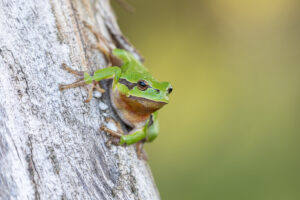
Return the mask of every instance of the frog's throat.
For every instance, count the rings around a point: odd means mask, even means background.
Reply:
[[[143,98],[131,96],[127,97],[126,95],[122,94],[119,93],[117,89],[116,89],[112,91],[111,92],[111,98],[113,106],[116,111],[122,120],[127,124],[132,127],[135,127],[144,124],[147,119],[149,118],[152,113],[156,111],[162,107],[167,103],[163,102],[158,102]]]

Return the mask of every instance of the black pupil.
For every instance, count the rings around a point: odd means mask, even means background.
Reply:
[[[173,88],[169,88],[168,91],[170,94],[172,92]]]
[[[146,87],[147,86],[145,82],[141,81],[140,80],[139,85],[142,87]]]

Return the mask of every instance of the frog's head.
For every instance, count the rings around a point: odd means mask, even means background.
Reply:
[[[173,89],[169,82],[161,82],[157,81],[152,77],[144,74],[142,78],[131,81],[124,78],[119,79],[118,85],[117,85],[119,93],[121,94],[122,100],[124,102],[132,109],[134,109],[134,112],[148,113],[152,113],[159,109],[169,102],[169,96]]]
[[[148,71],[146,67],[129,52],[122,49],[114,49],[113,54],[121,60],[123,64],[121,67],[122,71],[117,83],[115,83],[114,87],[120,96],[119,100],[121,104],[125,106],[125,109],[130,110],[136,113],[148,114],[156,111],[169,102],[169,96],[172,91],[172,85],[168,82],[160,82],[155,79]]]

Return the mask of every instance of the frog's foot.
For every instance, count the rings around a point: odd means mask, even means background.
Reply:
[[[59,90],[62,90],[60,91],[67,89],[77,87],[86,85],[87,84],[83,81],[85,80],[77,80],[76,82],[69,84],[63,84],[59,85]]]
[[[112,49],[105,38],[100,33],[96,31],[92,25],[85,21],[83,21],[83,24],[92,32],[95,37],[97,41],[97,44],[91,46],[92,48],[97,49],[104,54],[109,61],[110,61],[111,53]]]
[[[68,66],[64,63],[62,65],[62,69],[63,69],[69,72],[70,73],[80,77],[80,79],[82,79],[83,81],[84,75],[84,71],[81,71],[75,70]]]
[[[103,53],[105,56],[108,62],[113,66],[122,66],[123,62],[117,57],[113,55],[112,50],[113,50],[112,45],[110,45],[108,41],[105,38],[105,37],[95,30],[92,25],[91,25],[85,21],[83,21],[83,24],[92,32],[95,37],[98,43],[91,45],[91,48],[96,49]]]
[[[110,137],[106,143],[107,147],[111,147],[111,145],[115,145],[116,146],[120,145],[120,138],[114,137]]]
[[[79,77],[78,80],[73,83],[69,84],[61,84],[59,87],[60,90],[64,90],[66,89],[73,88],[81,86],[87,86],[88,90],[88,96],[86,100],[85,101],[86,103],[90,101],[92,98],[94,88],[95,89],[100,92],[102,93],[106,91],[100,87],[99,82],[93,80],[91,84],[87,84],[84,79],[84,72],[82,71],[78,71],[73,69],[69,67],[64,63],[62,66],[62,68],[70,73],[71,73]]]
[[[116,145],[120,145],[120,140],[123,134],[123,133],[119,131],[115,131],[110,129],[103,125],[101,125],[100,130],[101,130],[108,133],[108,134],[112,136],[108,141],[106,144],[108,145],[106,146],[110,146],[111,144]]]
[[[117,138],[121,138],[123,134],[117,131],[112,130],[103,125],[101,125],[100,130],[104,131],[108,133],[112,136]]]
[[[148,156],[146,152],[145,152],[143,148],[144,144],[144,141],[141,141],[136,144],[136,149],[137,155],[139,159],[142,159],[146,161],[148,160]]]
[[[99,82],[95,81],[91,82],[93,83],[87,85],[88,92],[88,96],[86,100],[85,99],[85,103],[91,102],[89,101],[91,100],[93,96],[93,92],[95,88],[98,92],[104,93],[106,91],[100,87]]]
[[[62,65],[62,69],[63,69],[69,72],[70,73],[75,75],[79,77],[79,78],[76,82],[69,84],[61,84],[59,87],[60,90],[63,90],[76,87],[87,85],[86,84],[84,80],[84,72],[82,71],[73,70],[73,69],[69,67],[64,63]]]

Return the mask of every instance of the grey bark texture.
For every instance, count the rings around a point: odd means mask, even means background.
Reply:
[[[107,40],[114,41],[118,46],[129,50],[139,56],[122,35],[107,0],[0,0],[0,127],[0,200],[17,199],[23,200],[30,199],[118,199],[131,200],[135,199],[154,200],[160,198],[147,163],[137,158],[134,146],[122,147],[115,146],[107,147],[106,142],[109,136],[99,130],[101,123],[106,124],[105,118],[115,117],[109,103],[108,94],[97,95],[90,103],[84,103],[87,93],[84,88],[75,88],[60,92],[58,88],[60,83],[70,83],[76,80],[74,76],[61,69],[61,65],[65,63],[75,69],[89,72],[108,66],[100,51],[90,48],[97,41],[81,21],[86,21],[93,25]]]

